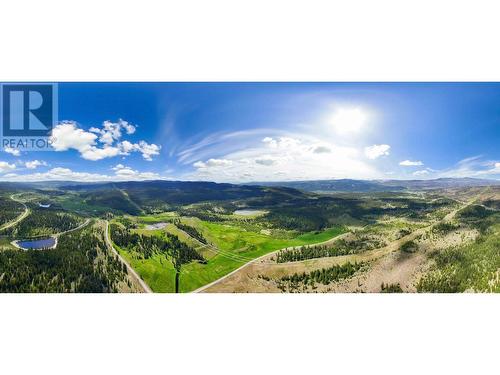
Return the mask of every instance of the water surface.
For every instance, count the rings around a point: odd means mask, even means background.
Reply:
[[[22,248],[26,250],[40,250],[49,248],[53,248],[56,242],[56,240],[53,236],[48,238],[32,240],[23,240],[17,241],[17,245]]]

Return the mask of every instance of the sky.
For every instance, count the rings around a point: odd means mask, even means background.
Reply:
[[[500,84],[496,83],[58,83],[59,121],[53,129],[53,151],[40,152],[9,149],[0,152],[0,180],[9,181],[71,180],[78,181],[112,181],[161,179],[178,180],[198,180],[241,183],[252,182],[354,178],[359,179],[428,179],[444,177],[467,177],[500,179]]]

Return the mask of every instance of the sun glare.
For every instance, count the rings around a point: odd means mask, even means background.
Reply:
[[[334,128],[336,132],[343,135],[356,134],[360,132],[364,127],[366,125],[368,116],[366,112],[359,108],[341,108],[336,110],[332,117],[330,121]]]

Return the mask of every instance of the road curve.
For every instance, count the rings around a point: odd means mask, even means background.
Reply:
[[[78,226],[74,228],[58,233],[52,235],[52,236],[57,238],[58,237],[65,234],[78,230],[86,226],[90,223],[90,219],[86,219],[85,222]]]
[[[106,225],[105,232],[105,237],[106,243],[109,249],[116,255],[117,255],[120,260],[126,267],[129,273],[134,277],[145,293],[154,293],[150,288],[139,275],[130,265],[119,253],[114,247],[110,238],[109,233],[109,221],[105,220]]]
[[[21,221],[29,215],[30,211],[27,206],[23,201],[16,200],[13,193],[10,197],[10,199],[18,203],[21,203],[24,207],[25,211],[14,220],[5,224],[4,225],[0,227],[0,231],[7,229],[15,225]]]
[[[286,249],[297,249],[303,247],[303,246],[308,247],[326,245],[335,240],[337,240],[349,234],[351,232],[347,232],[333,237],[325,241],[317,243],[305,245],[301,245],[283,248],[267,253],[244,264],[238,268],[216,280],[197,289],[191,293],[199,293],[224,280],[232,275],[253,264],[263,259],[279,252]]]
[[[304,262],[313,263],[321,262],[323,259],[330,259],[332,264],[341,264],[352,261],[358,262],[375,260],[399,249],[402,244],[407,241],[413,240],[420,235],[431,229],[440,223],[451,221],[459,211],[475,202],[477,198],[474,198],[448,213],[445,217],[438,221],[425,227],[418,229],[411,233],[381,248],[371,250],[361,253],[342,256],[310,259],[305,261],[289,262],[281,264],[273,264],[273,266],[283,267],[288,269],[292,267],[297,266]],[[269,257],[280,250],[266,254],[243,265],[237,269],[213,282],[202,287],[194,291],[195,293],[202,292],[226,279],[245,268],[264,258]],[[325,244],[348,234],[348,232],[326,241],[319,244],[307,245],[310,246]]]

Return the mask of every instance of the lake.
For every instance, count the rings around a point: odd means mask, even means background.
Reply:
[[[50,237],[48,238],[32,240],[21,240],[17,241],[17,245],[21,248],[25,250],[40,250],[50,248],[54,248],[56,244],[56,238],[54,237]]]

